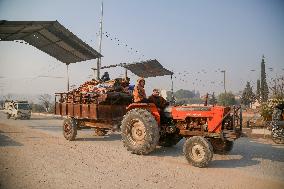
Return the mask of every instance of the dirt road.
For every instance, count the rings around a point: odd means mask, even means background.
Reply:
[[[120,135],[116,133],[103,137],[94,136],[92,131],[80,132],[80,130],[76,141],[68,142],[62,137],[61,125],[62,121],[45,117],[33,116],[32,120],[7,120],[0,112],[0,188],[6,189],[32,188],[121,188],[217,188],[265,188],[284,188],[284,146],[274,144],[268,140],[254,140],[247,138],[242,138],[236,141],[233,151],[228,155],[215,155],[209,167],[200,169],[189,165],[182,154],[183,140],[177,146],[170,148],[158,148],[155,152],[145,156],[139,156],[130,153],[123,148]]]

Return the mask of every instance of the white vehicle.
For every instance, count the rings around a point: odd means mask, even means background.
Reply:
[[[4,105],[4,111],[7,115],[7,119],[11,118],[18,119],[30,119],[31,115],[31,108],[28,102],[29,101],[6,101]]]

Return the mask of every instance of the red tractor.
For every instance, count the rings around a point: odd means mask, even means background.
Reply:
[[[197,167],[206,167],[212,158],[214,153],[225,153],[231,150],[233,146],[233,141],[241,136],[242,124],[242,115],[241,108],[239,107],[205,106],[169,106],[160,112],[154,103],[133,103],[127,107],[127,112],[122,121],[121,129],[123,145],[130,151],[135,154],[144,155],[154,151],[157,145],[168,147],[175,145],[184,137],[186,138],[183,149],[184,154],[189,163]]]
[[[211,160],[214,153],[225,153],[231,150],[233,146],[233,141],[241,136],[242,124],[242,115],[240,107],[204,106],[169,106],[160,111],[154,103],[132,103],[130,94],[122,92],[117,92],[115,82],[113,88],[109,88],[110,91],[102,94],[94,92],[82,93],[56,93],[55,100],[55,114],[68,117],[63,121],[63,131],[64,137],[68,140],[75,140],[77,130],[94,128],[98,135],[104,135],[110,130],[121,129],[122,140],[126,148],[133,153],[143,155],[154,151],[157,145],[168,147],[175,145],[184,137],[186,138],[183,150],[187,160],[193,165],[199,167],[206,167]],[[150,60],[139,63],[111,65],[103,68],[121,66],[140,77],[153,77],[167,75],[171,75],[172,78],[173,73],[166,69],[156,60]],[[127,80],[127,70],[125,78]]]

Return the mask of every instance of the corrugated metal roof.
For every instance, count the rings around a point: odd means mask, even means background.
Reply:
[[[6,41],[23,40],[33,46],[55,58],[64,63],[68,64],[98,58],[103,56],[63,26],[57,21],[12,21],[0,20],[0,38],[2,41]]]
[[[122,64],[122,66],[129,70],[138,76],[141,77],[147,78],[148,77],[154,77],[158,76],[171,75],[174,73],[166,69],[155,59],[153,60],[149,60],[136,63],[128,64]]]

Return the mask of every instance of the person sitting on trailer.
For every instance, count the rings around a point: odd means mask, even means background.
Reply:
[[[103,77],[102,75],[101,79],[103,82],[108,81],[110,80],[109,73],[108,72],[104,72]]]
[[[160,97],[160,93],[158,89],[153,89],[153,92],[151,96],[149,96],[148,101],[155,104],[159,110],[163,110],[165,107],[169,105],[169,104],[161,95]]]
[[[134,102],[137,103],[147,103],[148,101],[148,99],[146,97],[145,88],[144,90],[145,82],[144,78],[139,78],[137,81],[137,83],[135,87],[134,86],[133,94]]]

